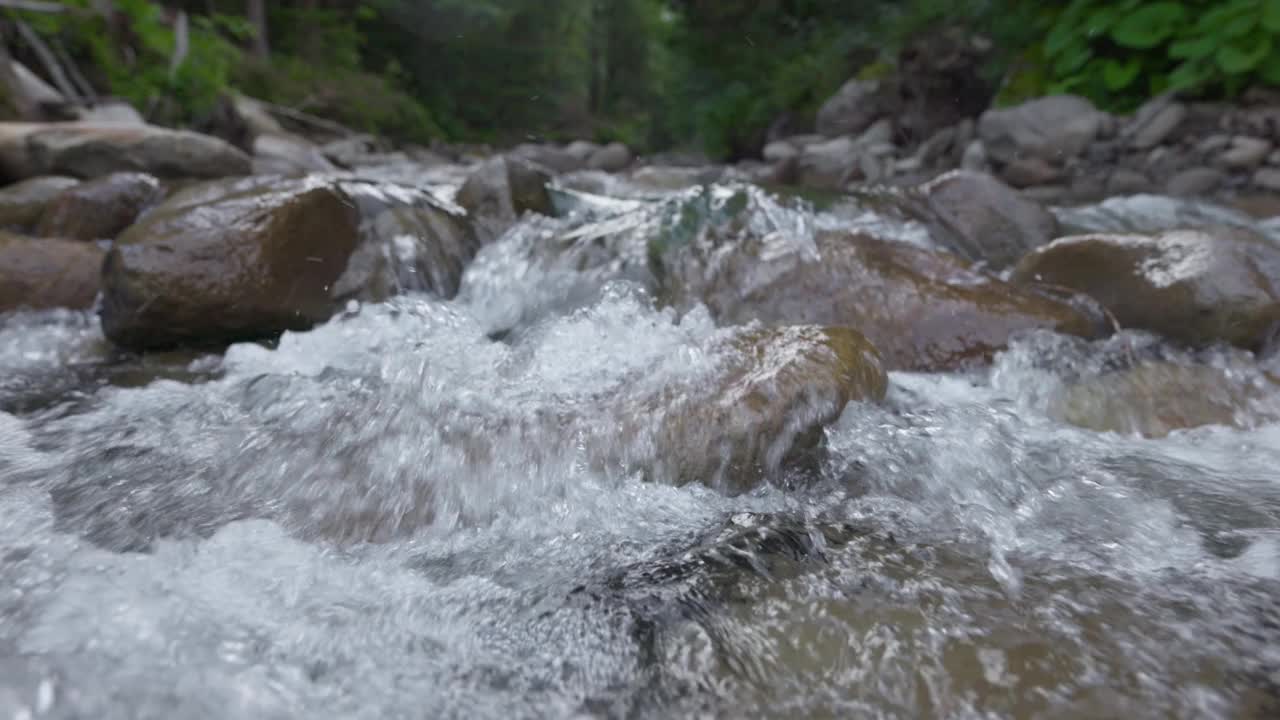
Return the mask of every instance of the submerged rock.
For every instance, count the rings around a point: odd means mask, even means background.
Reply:
[[[1239,210],[1198,200],[1151,194],[1139,194],[1125,197],[1114,197],[1093,205],[1054,208],[1064,235],[1117,234],[1155,234],[1171,230],[1198,229],[1211,230],[1223,225],[1266,234],[1266,228],[1247,214]]]
[[[1181,230],[1152,235],[1091,235],[1064,237],[1029,254],[1015,269],[1013,279],[1020,283],[1043,282],[1087,294],[1106,308],[1122,326],[1153,331],[1194,348],[1224,342],[1248,349],[1257,349],[1280,320],[1280,248],[1260,236],[1235,228],[1220,228],[1211,231]]]
[[[117,344],[136,349],[211,344],[269,336],[285,330],[305,328],[329,317],[336,304],[331,292],[358,243],[358,214],[353,202],[333,182],[315,178],[289,180],[277,178],[260,184],[216,184],[181,193],[122,234],[109,254],[103,269],[104,301],[100,312],[105,335]]]
[[[578,202],[565,218],[526,222],[483,251],[467,273],[463,293],[492,331],[500,333],[535,323],[549,312],[565,312],[589,302],[606,282],[624,280],[647,288],[663,303],[685,312],[704,304],[721,324],[745,324],[757,319],[771,325],[806,324],[855,327],[879,349],[889,369],[943,369],[984,362],[1016,332],[1042,327],[1090,337],[1104,328],[1089,315],[1063,302],[974,270],[960,257],[933,249],[926,228],[904,216],[902,197],[840,196],[817,209],[805,198],[776,196],[749,185],[714,185],[694,188],[659,202]]]
[[[84,178],[91,178],[123,171],[144,172],[164,178],[215,178],[248,174],[251,169],[250,157],[223,140],[193,132],[167,129],[155,126],[120,123],[70,123],[46,124],[20,123],[0,123],[0,173],[14,179],[53,174],[63,174]]]
[[[81,309],[90,307],[98,294],[104,251],[93,244],[57,239],[38,239],[0,233],[0,312],[23,308],[39,309],[50,308],[64,308]]]
[[[880,351],[890,369],[945,370],[986,362],[1018,332],[1042,328],[1087,337],[1100,334],[1100,325],[1073,306],[972,270],[960,258],[862,234],[825,231],[816,234],[812,247],[768,237],[746,237],[730,246],[698,241],[664,258],[668,297],[679,306],[702,301],[721,322],[742,323],[758,320],[770,324],[843,325],[858,328]]]
[[[24,230],[33,228],[40,219],[49,203],[62,192],[79,184],[79,179],[62,176],[40,176],[16,183],[0,190],[0,227]]]
[[[1280,391],[1280,384],[1260,374],[1245,377],[1214,366],[1177,364],[1166,362],[1146,362],[1134,367],[1101,375],[1069,386],[1051,405],[1050,414],[1074,425],[1097,431],[1163,437],[1174,431],[1208,425],[1220,425],[1243,428],[1276,418],[1280,405],[1274,402]],[[1266,394],[1272,396],[1271,411],[1259,406]]]
[[[850,401],[882,401],[887,387],[887,376],[877,350],[857,331],[837,327],[794,326],[744,330],[728,341],[732,349],[721,374],[710,380],[710,392],[705,396],[667,392],[625,415],[638,420],[661,417],[654,460],[657,475],[680,482],[701,482],[733,493],[749,490],[780,469],[784,460],[817,447],[823,427],[836,419]]]
[[[357,205],[361,216],[360,243],[333,289],[334,298],[380,301],[402,292],[430,292],[444,298],[452,298],[458,291],[463,271],[481,247],[481,239],[474,224],[459,207],[444,202],[426,191],[392,183],[358,180],[339,180],[339,186]]]
[[[155,177],[142,173],[113,173],[64,190],[49,203],[42,216],[36,234],[45,237],[59,237],[82,240],[111,239],[135,221],[144,210],[161,199],[163,192],[160,183]]]

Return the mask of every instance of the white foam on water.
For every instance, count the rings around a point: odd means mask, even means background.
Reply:
[[[655,307],[642,281],[589,263],[559,263],[562,222],[529,220],[481,254],[455,303],[414,296],[356,308],[309,332],[286,334],[275,348],[237,344],[200,384],[159,379],[138,387],[94,386],[75,407],[0,415],[0,717],[156,718],[714,716],[986,716],[1264,717],[1275,702],[1280,640],[1280,433],[1266,395],[1249,398],[1231,419],[1151,437],[1078,428],[1060,412],[1062,392],[1142,362],[1207,363],[1243,389],[1260,380],[1253,359],[1229,350],[1191,358],[1134,335],[1092,344],[1041,335],[1020,341],[987,372],[964,375],[895,374],[884,405],[853,404],[825,434],[829,453],[816,469],[737,496],[661,475],[653,432],[663,410],[705,400],[726,361],[731,330],[716,328],[703,310],[677,315]],[[102,360],[101,339],[87,315],[63,314],[0,324],[0,368]],[[514,327],[506,343],[487,336]]]

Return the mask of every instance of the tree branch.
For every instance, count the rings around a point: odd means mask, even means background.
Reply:
[[[255,99],[255,101],[270,113],[275,114],[301,124],[307,125],[342,136],[351,136],[359,134],[353,130],[336,122],[305,113],[290,107]]]
[[[79,104],[81,100],[74,86],[69,81],[56,57],[47,44],[24,22],[19,20],[15,24],[24,41],[34,52],[49,74],[54,84],[68,101]]]
[[[53,49],[69,74],[71,80],[80,91],[82,95],[90,103],[95,105],[98,101],[97,94],[92,86],[80,71],[60,40],[55,39],[53,43]]]
[[[39,0],[0,0],[0,8],[48,13],[77,12],[82,11],[77,8],[72,8],[57,2],[43,2]]]
[[[179,11],[175,25],[174,33],[175,37],[175,46],[170,65],[169,72],[170,80],[174,77],[186,58],[189,50],[189,26],[188,17],[185,11]]]

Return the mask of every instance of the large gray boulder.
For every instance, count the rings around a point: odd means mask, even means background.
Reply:
[[[215,178],[248,174],[251,170],[250,157],[222,140],[199,133],[126,123],[72,123],[0,123],[0,174],[14,180],[53,174],[90,178],[125,171],[143,172],[163,178]]]
[[[595,151],[587,161],[587,168],[611,173],[620,172],[630,166],[634,158],[632,153],[627,146],[619,142],[613,142]]]
[[[253,141],[253,171],[262,174],[304,174],[310,172],[329,172],[337,169],[320,148],[304,138],[288,133],[259,134]]]
[[[820,189],[842,189],[849,181],[857,179],[879,180],[881,173],[878,168],[882,159],[892,154],[894,148],[891,142],[894,129],[891,120],[883,119],[871,124],[856,137],[846,136],[805,145],[795,161],[796,178],[802,186]]]
[[[558,174],[572,172],[584,169],[591,155],[582,156],[571,151],[567,148],[549,144],[527,143],[513,148],[510,154],[527,160],[537,165],[541,166]]]
[[[1187,106],[1175,101],[1170,95],[1162,95],[1147,102],[1137,111],[1120,135],[1132,147],[1139,150],[1148,150],[1161,144],[1174,133],[1188,116]]]
[[[956,169],[908,192],[908,198],[918,217],[929,226],[931,235],[939,245],[971,261],[984,263],[990,268],[999,270],[1013,265],[1027,252],[1050,242],[1057,232],[1058,224],[1054,215],[1038,203],[1023,196],[990,175]]]
[[[1013,107],[987,110],[979,120],[978,131],[990,158],[1001,163],[1008,163],[1019,157],[1032,157],[1055,163],[1080,155],[1099,135],[1108,123],[1109,116],[1099,110],[1085,98],[1071,95],[1055,95],[1036,99]]]
[[[884,114],[884,109],[878,101],[880,83],[873,81],[851,79],[820,107],[816,120],[816,128],[818,132],[829,137],[859,134]]]
[[[456,194],[457,203],[475,217],[489,236],[496,237],[526,212],[552,215],[552,203],[547,188],[552,176],[546,170],[521,157],[506,155],[492,158],[479,165],[467,178]]]

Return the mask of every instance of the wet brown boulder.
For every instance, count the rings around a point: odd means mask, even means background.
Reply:
[[[161,184],[155,177],[142,173],[116,173],[91,180],[65,190],[50,201],[42,214],[36,233],[43,237],[57,237],[82,240],[111,239],[133,223],[143,211],[160,200],[163,195]]]
[[[887,376],[877,350],[856,330],[838,327],[793,326],[747,329],[719,341],[723,346],[706,348],[709,353],[724,353],[722,372],[709,380],[704,393],[675,390],[649,399],[641,408],[625,408],[632,422],[659,418],[653,473],[660,477],[677,483],[698,482],[731,492],[750,490],[788,461],[819,445],[822,428],[837,418],[850,401],[882,401],[887,389]]]
[[[353,178],[337,175],[311,174],[311,181],[332,182],[351,202],[360,217],[359,242],[340,278],[333,284],[331,295],[337,300],[381,301],[401,292],[429,292],[449,299],[457,293],[463,270],[483,244],[475,222],[459,207],[443,200],[424,189],[394,182]],[[195,207],[215,201],[224,196],[267,192],[283,180],[280,176],[260,175],[194,185],[174,193],[164,204],[166,210]]]
[[[948,253],[927,250],[862,234],[817,232],[813,245],[755,236],[737,239],[731,250],[704,243],[693,244],[663,259],[667,299],[681,307],[702,301],[720,322],[743,323],[841,325],[857,328],[879,351],[889,369],[946,370],[988,362],[994,353],[1005,348],[1012,334],[1035,329],[1045,329],[1092,338],[1105,330],[1100,323],[1072,305],[971,269],[963,260]]]
[[[15,180],[42,175],[61,174],[87,179],[124,171],[144,172],[163,178],[216,178],[248,174],[252,170],[249,156],[222,140],[198,133],[138,124],[69,122],[65,123],[0,123],[0,174]]]
[[[1280,418],[1280,383],[1261,373],[1232,372],[1208,365],[1188,365],[1163,362],[1146,362],[1134,367],[1105,374],[1076,383],[1067,388],[1051,404],[1050,413],[1065,421],[1090,430],[1156,437],[1164,437],[1176,430],[1212,425],[1243,428]]]
[[[1221,228],[1210,230],[1181,230],[1152,235],[1087,235],[1062,238],[1029,254],[1018,265],[1012,278],[1018,283],[1043,282],[1088,294],[1108,310],[1121,326],[1152,331],[1195,348],[1223,342],[1249,349],[1258,349],[1280,321],[1280,249],[1266,239],[1243,230]]]
[[[79,184],[78,179],[62,176],[43,176],[28,179],[0,189],[0,227],[28,230],[34,227],[39,221],[49,203],[62,192]]]
[[[285,330],[306,328],[329,317],[336,305],[331,290],[358,244],[358,213],[354,203],[334,182],[322,178],[276,179],[254,183],[220,183],[187,191],[154,210],[120,236],[107,257],[103,271],[102,326],[108,338],[125,347],[140,349],[213,344],[270,336]]]
[[[38,309],[53,308],[85,309],[92,305],[99,291],[100,275],[104,251],[94,244],[54,239],[37,239],[0,232],[0,312],[22,308]]]

